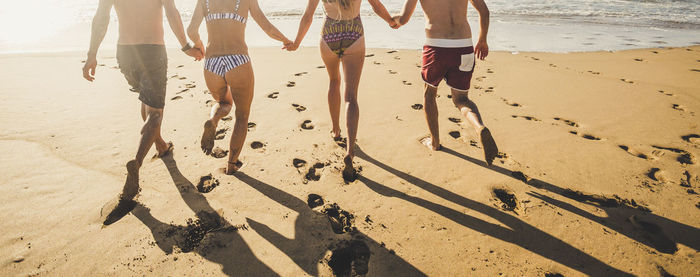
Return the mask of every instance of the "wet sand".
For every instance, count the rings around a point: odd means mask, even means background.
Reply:
[[[478,136],[454,107],[444,84],[438,91],[442,151],[432,152],[419,142],[426,134],[418,50],[368,49],[360,92],[360,125],[355,166],[361,169],[355,181],[343,179],[344,140],[335,141],[327,134],[331,128],[326,101],[327,76],[316,48],[304,48],[292,54],[273,48],[253,48],[251,52],[257,82],[241,171],[234,176],[223,175],[233,119],[220,122],[213,156],[203,154],[198,143],[212,103],[203,80],[201,65],[175,50],[169,51],[169,80],[162,137],[174,143],[174,155],[145,161],[140,174],[141,191],[131,211],[106,227],[102,207],[113,202],[126,178],[125,163],[134,156],[141,126],[137,94],[129,91],[111,51],[102,51],[94,84],[81,79],[82,53],[0,55],[0,177],[0,200],[3,204],[0,232],[1,271],[6,275],[188,275],[325,276],[366,273],[370,276],[555,276],[698,275],[700,243],[700,120],[700,47],[560,54],[493,52],[486,62],[477,62],[470,98],[476,102],[500,150],[493,166],[486,166]]]

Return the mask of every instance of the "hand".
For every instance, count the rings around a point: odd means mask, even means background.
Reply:
[[[192,47],[194,48],[192,48],[184,52],[189,56],[194,57],[196,61],[200,61],[204,56],[203,52],[201,49]]]
[[[94,57],[88,57],[82,70],[83,70],[83,77],[87,80],[91,82],[94,80],[95,72],[97,64],[96,58]]]
[[[488,56],[489,52],[489,48],[487,42],[484,40],[479,40],[475,48],[475,55],[478,59],[483,60]]]
[[[284,45],[282,49],[284,49],[291,52],[297,50],[299,46],[296,42],[291,41],[287,39],[283,40],[283,45]]]
[[[195,48],[199,49],[203,56],[206,56],[206,49],[201,40],[200,40],[196,42],[195,41],[193,48]]]
[[[397,15],[392,17],[392,22],[389,23],[390,27],[394,29],[398,29],[403,25],[400,22],[400,16]]]

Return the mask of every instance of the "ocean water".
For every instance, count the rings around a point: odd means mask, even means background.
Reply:
[[[489,43],[491,50],[557,52],[615,50],[639,48],[683,46],[700,44],[700,0],[485,0],[491,12],[491,26],[489,34]],[[0,53],[86,50],[89,43],[91,20],[99,0],[24,0],[18,1],[0,0]],[[399,30],[392,30],[373,13],[369,5],[365,0],[362,11],[368,47],[417,49],[421,47],[424,35],[424,18],[419,6],[411,22]],[[258,0],[263,10],[275,25],[291,39],[295,36],[299,18],[305,7],[305,1],[283,0]],[[251,19],[247,31],[247,40],[250,46],[276,46],[280,43],[266,37]],[[323,12],[320,6],[316,11],[317,17],[302,46],[317,46]],[[175,0],[185,23],[189,22],[196,0]],[[103,49],[114,49],[117,38],[116,16],[113,12],[113,22],[103,44]],[[382,0],[384,4],[391,13],[400,12],[404,0]],[[474,9],[470,9],[469,16],[474,36],[478,34],[478,15]],[[167,31],[166,42],[170,47],[178,47],[175,37]]]

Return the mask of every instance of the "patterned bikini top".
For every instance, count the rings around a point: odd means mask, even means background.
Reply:
[[[244,24],[246,23],[246,18],[242,16],[237,13],[239,9],[240,4],[240,0],[236,0],[235,11],[232,13],[210,13],[210,9],[209,0],[206,0],[206,8],[207,10],[206,21],[209,22],[213,20],[220,20],[227,19],[234,20],[240,22]]]

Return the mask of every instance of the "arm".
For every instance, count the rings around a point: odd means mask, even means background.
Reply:
[[[394,17],[398,22],[401,25],[405,25],[410,19],[412,15],[415,10],[418,0],[407,0],[404,4],[401,14]]]
[[[174,0],[163,0],[162,2],[165,9],[165,13],[171,29],[179,41],[181,46],[184,47],[188,44],[180,14],[175,5]],[[199,49],[193,48],[185,52],[188,55],[193,57],[197,60],[201,60],[203,56],[202,52]]]
[[[106,34],[110,19],[110,14],[113,4],[113,0],[100,0],[96,13],[93,19],[92,26],[90,46],[89,50],[87,54],[87,59],[83,68],[83,77],[89,81],[93,81],[97,64],[96,57],[98,49]]]
[[[250,3],[250,14],[256,22],[270,38],[283,42],[285,48],[294,44],[285,36],[269,21],[260,8],[257,0],[251,0]]]
[[[394,20],[388,12],[385,7],[380,1],[381,0],[368,0],[368,1],[372,7],[374,12],[381,18],[385,21],[393,28],[397,27],[398,24]]]
[[[319,0],[309,0],[305,11],[301,19],[296,38],[293,45],[286,50],[293,51],[297,49],[307,33],[310,26],[313,20],[313,17],[319,3]]]
[[[201,0],[198,0],[191,20],[189,25],[187,29],[187,33],[189,37],[194,43],[194,47],[200,50],[204,55],[206,52],[199,33],[199,29],[204,18],[204,12],[202,6]]]
[[[488,50],[487,38],[490,20],[490,13],[487,6],[483,0],[469,0],[478,12],[480,20],[480,32],[478,41],[475,48],[475,54],[478,59],[484,60],[488,56],[489,48]]]

